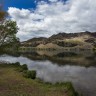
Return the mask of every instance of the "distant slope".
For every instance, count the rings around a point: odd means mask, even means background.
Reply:
[[[48,44],[43,45],[45,44],[41,44],[36,47],[39,48],[46,48],[44,49],[51,48],[55,48],[53,49],[58,48],[62,48],[56,44],[50,43],[46,43]]]
[[[22,42],[21,43],[21,47],[33,47],[37,48],[41,49],[39,48],[43,49],[44,47],[44,49],[49,48],[57,49],[58,47],[58,49],[63,48],[75,48],[73,47],[77,48],[75,47],[85,48],[85,49],[89,48],[91,49],[96,47],[96,32],[86,32],[88,31],[84,32],[72,33],[61,33],[50,36],[52,37],[47,38],[43,37],[37,38],[33,38],[29,40]]]

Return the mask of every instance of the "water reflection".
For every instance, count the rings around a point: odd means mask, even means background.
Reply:
[[[36,51],[38,52],[25,52],[19,57],[15,57],[7,55],[1,55],[0,57],[0,61],[16,62],[20,62],[22,64],[27,64],[30,71],[31,70],[36,70],[37,72],[37,77],[42,79],[43,80],[47,82],[51,82],[53,83],[57,82],[70,81],[72,82],[74,86],[77,91],[84,94],[84,96],[96,96],[96,66],[95,68],[96,62],[96,55],[92,52],[59,52],[51,51],[53,52]]]
[[[29,52],[31,53],[25,52],[21,55],[24,57],[30,58],[28,59],[33,60],[37,60],[35,61],[39,60],[43,61],[48,60],[52,62],[54,64],[55,63],[59,65],[72,65],[87,66],[85,67],[92,66],[96,66],[95,62],[96,64],[96,56],[94,52],[92,51],[80,52],[76,53],[78,52],[60,52],[60,53],[57,51],[38,51],[36,52]]]

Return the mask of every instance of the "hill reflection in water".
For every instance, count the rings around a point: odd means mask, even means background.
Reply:
[[[73,52],[66,52],[52,51],[39,51],[27,52],[23,52],[22,55],[23,56],[28,58],[32,60],[42,60],[40,61],[48,60],[52,62],[53,63],[60,65],[72,65],[87,66],[85,67],[91,66],[95,66],[96,64],[95,65],[96,61],[96,54],[92,51],[87,51],[89,50],[85,51]]]

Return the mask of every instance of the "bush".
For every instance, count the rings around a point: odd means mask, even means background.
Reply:
[[[36,78],[36,71],[34,70],[30,71],[23,72],[25,73],[24,76],[24,77],[34,79]]]
[[[20,65],[20,67],[18,69],[19,72],[23,72],[28,70],[28,68],[26,64],[22,65]]]
[[[16,66],[20,66],[20,63],[18,62],[12,64],[15,64]]]
[[[28,68],[26,64],[25,64],[21,66],[22,70],[28,70]]]

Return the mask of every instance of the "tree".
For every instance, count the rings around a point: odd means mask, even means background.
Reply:
[[[18,28],[15,21],[7,20],[6,20],[1,24],[0,25],[0,46],[11,43],[18,41],[18,37],[17,39],[16,35],[18,31]]]
[[[18,28],[16,22],[15,21],[7,20],[6,19],[7,13],[1,10],[0,11],[0,47],[6,45],[10,44],[11,45],[16,43],[20,41],[19,40],[16,36],[17,32],[18,32]]]

